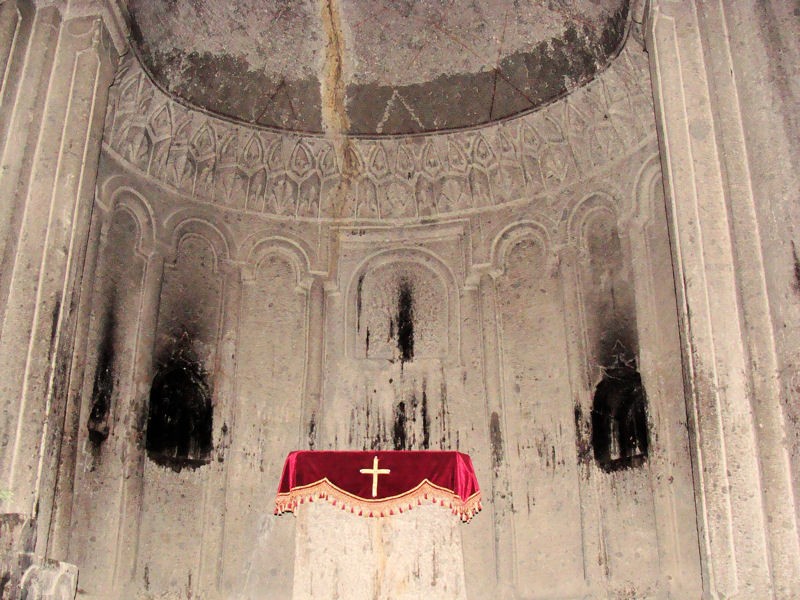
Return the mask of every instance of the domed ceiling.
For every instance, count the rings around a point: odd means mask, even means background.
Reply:
[[[612,60],[623,41],[628,13],[628,0],[293,0],[129,0],[134,42],[142,63],[159,86],[186,103],[238,121],[311,134],[332,129],[355,135],[409,134],[474,126],[535,109],[589,80]]]

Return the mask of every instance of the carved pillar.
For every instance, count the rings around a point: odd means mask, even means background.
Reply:
[[[323,280],[319,277],[314,277],[311,283],[308,305],[308,317],[307,352],[303,417],[301,421],[301,428],[299,440],[300,447],[315,448],[318,428],[322,417],[322,390],[324,346],[325,293]]]
[[[207,476],[204,504],[205,523],[203,529],[198,587],[201,594],[219,591],[219,578],[222,572],[224,523],[225,513],[228,469],[225,461],[230,439],[236,396],[236,380],[237,362],[236,351],[239,334],[240,315],[242,308],[242,265],[228,261],[224,266],[224,301],[214,380],[215,396],[214,437],[215,459],[206,468],[210,470]]]
[[[0,283],[5,307],[0,335],[0,366],[7,375],[0,384],[3,411],[0,417],[0,485],[13,491],[14,499],[6,509],[32,514],[42,523],[49,523],[56,472],[54,447],[60,439],[77,310],[74,291],[80,287],[108,92],[118,56],[102,16],[63,16],[57,7],[43,7],[36,13],[27,51],[32,60],[24,65],[21,82],[33,84],[11,109],[7,138],[3,159],[10,167],[0,186],[12,205]],[[44,553],[48,527],[44,525],[37,540],[37,552]],[[17,147],[15,132],[22,132],[28,146]],[[52,75],[47,77],[47,61],[52,54]]]
[[[323,320],[323,342],[330,344],[330,348],[323,347],[323,369],[330,369],[330,362],[324,358],[326,352],[342,352],[333,340],[346,340],[346,327],[344,319],[331,318]],[[338,446],[337,433],[338,427],[335,418],[323,418],[316,422],[317,433],[315,443],[315,449],[335,450],[346,449],[346,446]],[[345,315],[345,298],[340,289],[339,284],[334,278],[324,284],[325,310],[327,314],[336,315]],[[322,395],[330,400],[334,388],[332,378],[335,374],[323,370]]]
[[[8,75],[21,65],[15,65],[12,56],[15,52],[15,48],[26,35],[25,29],[30,29],[30,16],[33,11],[33,7],[28,1],[20,0],[8,0],[0,5],[0,69],[2,73],[0,92],[5,96],[9,87],[17,87],[13,81],[8,81]]]
[[[0,69],[2,73],[0,87],[0,195],[4,200],[0,204],[0,253],[3,274],[13,264],[27,189],[30,182],[30,170],[43,117],[48,86],[59,36],[52,34],[60,28],[62,13],[54,6],[40,8],[37,12],[30,0],[10,0],[0,4]],[[10,281],[8,277],[0,277],[0,309],[4,309]]]
[[[80,287],[76,320],[75,342],[71,364],[61,439],[58,444],[58,474],[55,495],[55,505],[52,520],[51,535],[47,550],[47,557],[58,560],[66,560],[69,553],[70,533],[75,472],[77,460],[81,407],[87,387],[85,377],[88,354],[88,346],[96,268],[99,249],[105,246],[109,213],[95,201],[93,209],[85,259],[83,267],[84,273]]]
[[[143,476],[145,455],[144,440],[139,428],[146,420],[150,389],[154,373],[154,347],[159,311],[165,256],[169,250],[158,248],[149,256],[143,282],[134,365],[131,405],[128,409],[129,417],[126,421],[126,442],[124,452],[123,477],[120,483],[121,489],[118,534],[113,573],[113,589],[117,592],[124,591],[126,585],[130,583],[135,573],[138,548],[139,520],[143,491]]]
[[[488,431],[492,462],[492,499],[493,505],[496,570],[498,588],[502,598],[515,598],[515,569],[516,561],[514,548],[513,501],[506,454],[508,441],[503,402],[502,367],[498,334],[495,281],[491,275],[484,273],[480,277],[477,293],[479,297],[477,305],[482,334],[484,373]]]
[[[606,588],[606,578],[603,568],[607,561],[603,530],[603,521],[599,505],[597,485],[590,440],[591,407],[592,393],[587,364],[586,334],[579,299],[578,264],[579,250],[573,246],[564,246],[557,251],[557,259],[562,277],[565,329],[567,342],[567,360],[572,401],[576,409],[576,448],[578,452],[581,527],[583,542],[583,555],[584,581],[588,590]]]
[[[674,400],[684,394],[673,278],[663,196],[663,185],[658,157],[654,155],[644,166],[637,183],[635,204],[637,208],[630,221],[620,223],[620,230],[629,233],[620,236],[624,253],[633,275],[638,341],[638,366],[646,393],[651,431],[650,438],[659,442],[649,446],[648,465],[653,493],[661,569],[661,584],[672,597],[700,597],[701,581],[695,503],[687,491],[693,487],[685,404]]]
[[[751,25],[740,23],[738,31],[729,28],[740,8],[725,7],[725,3],[687,3],[661,0],[652,3],[647,32],[667,199],[685,369],[689,386],[689,412],[694,435],[697,504],[700,515],[706,591],[726,596],[795,598],[800,591],[800,553],[791,471],[784,441],[787,432],[778,389],[778,368],[753,185],[743,125],[749,117],[741,110],[732,52],[740,42],[735,31],[748,39]]]

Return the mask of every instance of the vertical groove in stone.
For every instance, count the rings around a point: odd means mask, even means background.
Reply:
[[[582,318],[579,304],[580,286],[577,270],[577,248],[567,246],[561,250],[558,258],[564,276],[562,285],[564,321],[567,341],[567,368],[571,397],[574,407],[576,434],[576,447],[579,470],[579,485],[584,581],[588,590],[604,584],[608,560],[598,496],[598,487],[591,460],[590,431],[590,388],[585,358],[587,354],[586,339],[582,329]]]
[[[308,296],[308,317],[307,350],[304,403],[299,442],[301,446],[306,446],[310,449],[314,449],[317,441],[322,408],[321,399],[323,372],[323,357],[325,306],[325,295],[322,280],[316,276],[311,285]]]
[[[136,427],[145,420],[149,391],[154,369],[154,349],[164,271],[164,255],[157,249],[148,258],[142,284],[142,294],[138,312],[138,328],[134,359],[133,384],[133,396],[128,409],[131,416],[127,430],[123,433],[125,450],[128,457],[124,470],[119,500],[119,517],[115,534],[117,539],[111,579],[114,591],[121,591],[133,577],[138,556],[139,518],[143,492],[144,450],[140,441],[140,433]]]
[[[221,326],[217,339],[219,348],[215,370],[216,405],[219,412],[214,423],[214,446],[212,462],[205,489],[206,503],[215,506],[225,506],[229,482],[225,461],[230,439],[228,433],[233,424],[233,411],[236,401],[236,387],[237,359],[236,350],[238,346],[243,290],[242,274],[238,265],[227,264],[223,289]],[[197,580],[199,589],[218,591],[219,567],[223,562],[225,511],[205,510],[205,514]]]
[[[52,449],[59,432],[62,402],[53,402],[53,390],[64,391],[63,380],[72,347],[69,332],[75,324],[70,299],[79,274],[74,267],[81,264],[88,233],[90,207],[96,174],[107,87],[112,78],[115,64],[102,21],[90,17],[80,18],[61,24],[59,14],[47,11],[42,15],[41,38],[34,32],[29,58],[35,55],[40,43],[48,56],[53,50],[54,62],[42,66],[55,72],[70,74],[63,81],[53,82],[44,92],[45,70],[38,71],[38,63],[30,64],[39,85],[34,102],[41,106],[44,126],[55,124],[49,135],[39,135],[34,158],[17,163],[16,172],[4,183],[13,188],[20,203],[25,202],[24,211],[14,207],[12,229],[18,232],[16,247],[6,247],[3,289],[7,290],[9,303],[3,324],[2,362],[16,377],[3,385],[7,394],[20,398],[19,407],[10,419],[17,418],[15,439],[6,447],[7,482],[17,490],[20,504],[30,502],[32,507],[41,511],[42,522],[48,522],[54,485],[49,481],[53,476]],[[32,454],[44,460],[33,469],[17,468],[17,461],[29,461]],[[58,30],[57,45],[51,46],[53,28]],[[20,353],[18,344],[23,344],[27,351]],[[46,534],[37,541],[46,544]]]
[[[485,274],[481,277],[478,289],[479,298],[480,322],[483,338],[483,353],[489,437],[493,471],[491,496],[493,505],[495,535],[496,575],[499,588],[506,594],[513,588],[516,577],[516,560],[514,542],[514,512],[511,482],[504,447],[507,442],[507,432],[502,384],[502,367],[498,336],[495,282],[491,275]]]
[[[67,560],[70,550],[70,531],[72,520],[74,489],[74,479],[78,456],[78,432],[80,424],[81,403],[85,389],[86,359],[89,352],[88,346],[98,252],[101,243],[101,232],[106,215],[94,205],[83,271],[76,323],[76,343],[73,354],[69,377],[69,387],[66,392],[66,403],[58,470],[56,481],[54,515],[50,522],[51,534],[48,539],[47,555],[57,560]]]

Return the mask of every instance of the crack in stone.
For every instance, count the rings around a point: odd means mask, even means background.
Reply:
[[[357,163],[350,147],[351,141],[347,134],[350,126],[346,109],[344,73],[345,61],[345,47],[339,0],[322,0],[322,22],[327,42],[321,82],[321,93],[322,125],[327,137],[331,138],[340,167],[341,175],[339,183],[332,192],[331,204],[334,216],[344,215],[351,189],[351,183],[357,174]]]
[[[346,112],[345,101],[345,84],[343,79],[345,52],[344,41],[341,23],[340,7],[337,0],[322,0],[322,22],[326,40],[325,57],[321,82],[321,87],[323,127],[324,131],[330,135],[337,136],[345,135],[349,128],[349,120]]]

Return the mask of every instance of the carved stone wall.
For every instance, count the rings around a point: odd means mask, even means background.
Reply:
[[[470,129],[421,135],[345,136],[333,121],[326,135],[302,135],[237,124],[182,105],[153,86],[129,52],[124,9],[114,0],[0,1],[0,371],[0,596],[73,597],[76,593],[85,598],[287,598],[291,593],[296,520],[271,516],[271,499],[283,456],[291,448],[455,448],[471,454],[485,495],[484,512],[460,533],[467,598],[697,597],[796,598],[800,593],[798,372],[800,261],[798,255],[797,17],[790,3],[688,3],[664,0],[632,4],[627,43],[603,72],[559,100],[525,115]],[[354,545],[355,563],[371,558],[368,542]]]
[[[75,375],[84,365],[73,357],[85,347],[89,305],[82,293],[93,286],[94,243],[93,200],[109,88],[125,41],[110,13],[118,14],[105,2],[103,9],[91,2],[78,3],[11,0],[0,3],[0,194],[4,199],[0,211],[0,360],[7,375],[0,386],[0,596],[4,598],[74,598],[77,588],[77,567],[63,561],[68,530],[50,527],[70,510],[69,501],[62,506],[55,498],[71,487],[70,478],[58,478],[61,467],[71,463],[77,441],[65,433],[67,420],[75,417],[66,407],[80,395]]]
[[[342,153],[331,140],[317,136],[300,136],[262,129],[245,128],[181,106],[156,88],[132,57],[120,68],[109,105],[105,143],[106,152],[122,161],[130,169],[191,200],[245,212],[301,220],[411,220],[468,213],[495,206],[550,195],[597,170],[606,167],[653,134],[652,102],[644,53],[626,48],[600,77],[562,100],[526,116],[475,130],[435,135],[373,139],[352,137]],[[331,192],[343,184],[350,190],[344,207],[334,211]]]
[[[292,519],[271,517],[270,502],[285,452],[295,448],[457,449],[471,453],[487,500],[484,513],[462,531],[468,597],[481,599],[501,590],[509,597],[582,597],[592,590],[641,597],[699,590],[695,531],[684,517],[694,511],[685,420],[670,407],[666,393],[681,396],[679,348],[675,337],[656,341],[652,330],[675,331],[673,294],[663,266],[669,264],[666,217],[660,212],[654,120],[643,51],[632,41],[602,76],[566,99],[524,117],[471,131],[408,138],[350,139],[342,146],[323,138],[244,128],[184,108],[159,92],[132,61],[123,65],[113,88],[99,181],[100,220],[127,232],[103,238],[99,264],[125,263],[116,275],[99,272],[94,312],[101,335],[111,286],[126,272],[136,273],[142,300],[120,319],[141,332],[130,354],[140,357],[128,398],[112,402],[115,417],[135,424],[116,448],[101,440],[94,456],[78,454],[78,471],[94,470],[76,484],[75,505],[95,507],[97,490],[120,486],[118,471],[105,465],[136,457],[127,482],[110,506],[110,546],[137,541],[102,564],[89,557],[82,534],[74,535],[70,553],[106,573],[86,593],[100,595],[108,584],[132,597],[287,597],[292,584],[294,525]],[[212,449],[189,463],[161,460],[149,451],[144,427],[164,365],[187,351],[211,397]],[[647,391],[649,454],[612,473],[592,455],[592,399],[616,352],[635,365]],[[90,417],[85,411],[76,426],[88,440]],[[90,355],[102,376],[101,355]],[[119,208],[124,197],[134,209]]]

